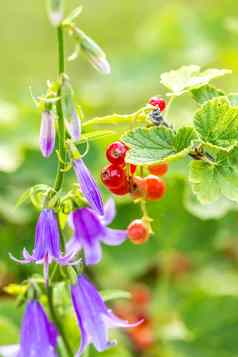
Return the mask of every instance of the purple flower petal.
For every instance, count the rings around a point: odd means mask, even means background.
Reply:
[[[111,224],[116,215],[116,208],[114,199],[111,196],[104,206],[104,215],[102,219],[102,222],[106,225],[107,225]]]
[[[55,143],[55,138],[56,134],[55,129],[55,120],[52,112],[47,111],[43,111],[41,115],[41,119],[40,138],[40,148],[43,156],[45,157],[49,157],[52,153],[54,149]]]
[[[20,260],[14,257],[10,254],[10,257],[14,260],[20,263],[25,264],[34,262],[37,264],[44,264],[44,275],[47,283],[48,277],[48,269],[50,264],[55,260],[58,264],[65,265],[70,265],[79,263],[77,262],[71,262],[77,252],[71,252],[63,257],[60,250],[60,236],[57,218],[53,210],[51,209],[44,209],[41,213],[38,220],[36,227],[35,236],[35,243],[32,255],[24,248],[23,253],[23,260]]]
[[[95,210],[101,215],[105,214],[104,213],[103,203],[100,191],[95,181],[90,172],[84,163],[82,159],[77,159],[79,160],[74,160],[73,164],[75,173],[79,183],[82,192],[85,196],[89,203],[91,207]]]
[[[57,357],[56,349],[56,345],[58,334],[56,328],[48,319],[44,311],[39,302],[32,300],[34,301],[29,302],[26,308],[22,324],[19,357],[33,357],[37,356],[52,357]]]
[[[77,356],[79,357],[85,349],[88,344],[92,342],[97,350],[100,352],[105,350],[114,345],[115,345],[116,341],[109,341],[108,330],[111,327],[131,327],[135,324],[130,324],[118,318],[108,309],[98,291],[84,275],[80,275],[76,284],[72,286],[71,291],[72,299],[82,337],[80,350]],[[134,325],[137,326],[138,322]]]
[[[127,230],[119,230],[108,228],[106,228],[106,235],[101,238],[101,241],[106,244],[108,245],[115,246],[122,244],[127,238],[128,234],[127,235]]]

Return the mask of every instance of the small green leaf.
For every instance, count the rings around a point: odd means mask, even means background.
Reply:
[[[204,86],[197,88],[192,89],[191,93],[192,93],[193,98],[197,103],[202,104],[216,97],[224,96],[225,95],[224,92],[210,85],[204,85]]]
[[[131,294],[129,292],[121,290],[102,290],[104,291],[100,291],[100,293],[102,296],[104,301],[106,301],[118,299],[129,299],[131,298]]]
[[[203,161],[194,161],[191,163],[189,179],[192,186],[192,190],[202,204],[208,204],[214,202],[223,196],[232,201],[238,202],[238,149],[236,146],[232,151],[228,152],[220,150],[215,153],[215,151],[213,152],[213,156],[215,159],[215,164],[210,164]]]
[[[224,149],[230,150],[237,143],[238,137],[238,108],[230,106],[228,99],[224,97],[219,97],[221,98],[216,98],[209,101],[198,111],[196,112],[194,120],[194,125],[199,134],[202,141]]]
[[[130,149],[127,154],[126,161],[133,164],[142,165],[154,164],[164,160],[168,161],[178,159],[187,155],[191,148],[193,142],[197,137],[193,127],[182,127],[176,134],[172,129],[163,127],[153,127],[151,128],[139,128],[127,133],[127,134],[122,137],[122,141],[128,145]]]
[[[74,9],[70,15],[66,17],[65,21],[64,19],[64,24],[70,23],[74,21],[75,19],[76,21],[76,18],[80,16],[81,13],[83,8],[82,6],[78,6],[78,7]]]
[[[205,71],[201,72],[200,67],[195,65],[191,65],[187,66],[183,66],[177,70],[170,71],[161,75],[161,83],[172,92],[167,95],[179,96],[193,89],[204,85],[209,83],[209,81],[215,78],[231,73],[231,70],[221,69],[209,69]]]

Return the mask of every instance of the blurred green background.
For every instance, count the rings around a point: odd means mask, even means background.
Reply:
[[[144,246],[134,246],[128,242],[117,248],[104,247],[104,259],[98,266],[91,269],[90,274],[101,288],[133,290],[133,302],[121,301],[115,307],[122,316],[134,319],[143,316],[146,320],[144,328],[119,336],[119,345],[101,356],[122,357],[138,356],[151,357],[238,357],[238,244],[237,240],[238,220],[237,207],[223,201],[208,207],[202,207],[192,199],[187,183],[187,164],[172,164],[167,178],[168,191],[164,200],[149,205],[150,214],[155,219],[154,228],[155,233]],[[123,0],[119,1],[101,0],[81,0],[84,9],[78,24],[104,48],[111,62],[113,71],[110,77],[101,76],[90,67],[83,58],[67,65],[67,71],[71,76],[78,102],[82,105],[86,119],[115,112],[127,113],[142,107],[150,96],[165,93],[159,82],[160,73],[188,64],[197,64],[203,67],[230,68],[234,74],[216,82],[217,86],[237,92],[238,70],[238,23],[233,17],[238,12],[238,4],[232,0],[179,0],[175,1],[147,0]],[[44,93],[47,79],[55,79],[57,71],[56,36],[47,19],[44,1],[2,1],[0,16],[0,42],[1,46],[0,73],[1,82],[0,93],[0,286],[21,281],[39,268],[31,266],[19,266],[8,259],[8,251],[19,257],[24,246],[31,248],[33,244],[34,226],[38,213],[29,206],[14,207],[19,194],[34,184],[41,183],[51,184],[55,175],[56,163],[55,157],[45,161],[38,151],[38,136],[40,117],[30,95],[29,86],[35,96]],[[18,331],[22,310],[17,308],[14,299],[2,290],[0,304],[0,345],[18,342]],[[104,154],[106,145],[114,139],[108,137],[91,145],[91,150],[86,160],[98,180],[101,167],[107,163]],[[118,215],[113,226],[125,228],[131,220],[140,217],[140,211],[128,198],[118,199]],[[190,97],[176,100],[169,118],[178,126],[185,121],[191,121],[191,113],[195,107]],[[75,0],[65,0],[68,12],[80,3]],[[72,53],[73,45],[70,39],[67,43],[67,54]],[[108,193],[102,188],[106,200]],[[68,175],[68,184],[73,179]],[[92,348],[91,355],[95,354]]]

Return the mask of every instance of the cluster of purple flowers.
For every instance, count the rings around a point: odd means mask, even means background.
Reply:
[[[73,166],[81,189],[90,207],[78,208],[69,215],[69,225],[72,230],[72,237],[66,245],[66,253],[62,254],[60,246],[60,230],[56,214],[52,208],[46,208],[41,211],[36,227],[34,248],[31,254],[24,248],[22,260],[12,257],[15,261],[25,264],[30,263],[43,264],[46,283],[48,283],[48,267],[54,261],[60,265],[75,265],[80,261],[75,259],[78,252],[83,249],[85,265],[97,264],[102,259],[102,250],[101,243],[114,246],[120,244],[126,240],[128,231],[114,229],[107,227],[115,217],[116,212],[114,200],[110,199],[104,206],[99,189],[82,159],[74,160]],[[80,274],[75,283],[71,287],[71,296],[81,335],[81,342],[79,350],[75,356],[80,357],[89,344],[93,343],[97,351],[101,352],[114,345],[116,341],[110,341],[107,330],[112,327],[124,327],[128,328],[136,326],[140,321],[135,324],[131,324],[118,318],[107,307],[98,291],[85,275]],[[22,323],[20,345],[0,347],[0,353],[5,357],[34,357],[40,355],[47,357],[58,357],[57,340],[59,333],[54,325],[48,318],[41,304],[36,300],[30,300],[27,305]],[[44,144],[43,142],[45,157],[52,151],[52,145],[44,134]],[[42,132],[50,127],[51,115],[45,113]]]

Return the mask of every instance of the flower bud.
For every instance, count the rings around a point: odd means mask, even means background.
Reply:
[[[50,21],[52,24],[52,25],[56,27],[59,26],[63,19],[64,13],[64,0],[48,0],[48,13]]]
[[[111,72],[111,68],[109,63],[103,50],[99,47],[97,43],[96,43],[82,31],[76,27],[75,31],[75,35],[76,39],[79,43],[81,49],[85,54],[87,57],[89,61],[95,69],[104,74],[110,74]]]
[[[63,83],[62,89],[63,105],[66,127],[71,137],[74,141],[78,141],[80,140],[81,132],[81,122],[75,107],[73,100],[73,91],[69,81],[66,78]]]
[[[47,110],[46,110],[42,112],[41,117],[40,139],[40,148],[43,156],[45,157],[49,157],[52,153],[54,149],[55,143],[55,134],[56,136],[55,129],[55,121],[53,113]]]

